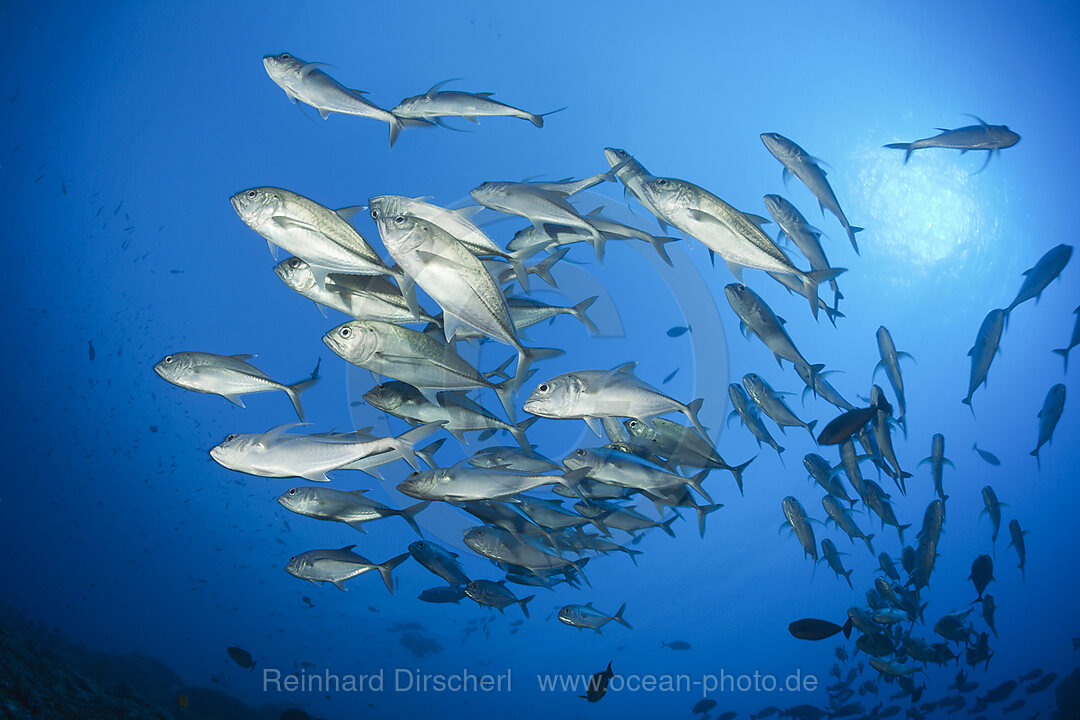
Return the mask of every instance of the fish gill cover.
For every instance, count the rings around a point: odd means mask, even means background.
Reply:
[[[5,569],[1,696],[6,717],[330,717],[443,715],[789,717],[1077,717],[1075,531],[1077,434],[1068,359],[1080,336],[1066,152],[1078,100],[1064,92],[1080,64],[1069,38],[1076,11],[1052,6],[1024,13],[917,8],[735,4],[628,10],[624,4],[525,6],[298,7],[274,2],[261,5],[72,8],[60,19],[35,6],[13,7],[1,33],[17,71],[0,81],[5,147],[0,169],[9,197],[8,479],[0,495]]]

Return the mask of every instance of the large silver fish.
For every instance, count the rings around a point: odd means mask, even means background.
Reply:
[[[601,628],[609,622],[614,621],[619,623],[632,630],[631,625],[622,617],[627,606],[624,602],[613,616],[594,609],[591,602],[584,605],[576,604],[567,605],[561,608],[557,614],[558,619],[565,624],[582,629],[591,629],[601,632]]]
[[[803,357],[783,327],[783,322],[772,310],[759,295],[745,285],[733,283],[725,286],[725,294],[732,308],[736,313],[747,330],[757,336],[775,356],[778,364],[782,366],[781,359],[785,359],[796,365],[804,365],[808,370],[811,384],[816,382],[816,377],[824,368],[824,364],[811,364]]]
[[[790,201],[777,194],[764,195],[764,202],[770,215],[780,228],[778,242],[783,235],[790,239],[807,259],[812,271],[827,270],[831,267],[820,242],[821,231],[813,227]],[[839,300],[843,298],[834,279],[829,282],[834,293],[834,310]]]
[[[431,572],[442,578],[450,585],[467,585],[470,581],[458,560],[458,554],[448,550],[431,541],[421,540],[410,544],[408,548],[410,554],[422,565]]]
[[[988,151],[983,167],[988,163],[991,157],[1002,149],[1013,146],[1019,142],[1020,136],[1004,125],[990,125],[976,116],[970,116],[978,121],[977,125],[966,126],[954,129],[937,128],[939,135],[921,139],[908,143],[889,143],[884,148],[905,150],[904,164],[906,164],[913,152],[918,149],[935,148],[958,149],[963,153],[974,150]]]
[[[825,170],[821,168],[821,161],[808,154],[803,148],[784,136],[774,132],[766,132],[760,136],[767,149],[784,167],[784,180],[792,173],[806,186],[817,199],[823,211],[827,208],[840,221],[848,236],[854,250],[859,252],[855,237],[864,228],[852,226],[846,217],[827,179]]]
[[[291,558],[286,566],[286,571],[292,575],[316,584],[330,582],[340,589],[345,590],[344,581],[374,570],[379,572],[388,590],[394,592],[391,571],[410,557],[410,553],[404,553],[380,564],[374,563],[351,551],[356,545],[349,545],[339,549],[324,549],[307,551]]]
[[[816,564],[819,558],[816,542],[810,520],[800,502],[792,496],[787,496],[782,501],[782,510],[786,520],[785,525],[791,528],[800,542],[804,550],[804,556],[809,555]]]
[[[312,487],[292,488],[277,498],[282,507],[309,518],[340,522],[363,532],[365,523],[391,516],[402,517],[418,535],[422,535],[414,517],[430,504],[422,502],[401,510],[391,508],[366,497],[367,490],[343,491],[325,487]]]
[[[1051,282],[1057,278],[1070,260],[1073,249],[1070,245],[1060,244],[1046,252],[1034,266],[1023,273],[1025,279],[1016,297],[1005,310],[1006,314],[1010,313],[1016,306],[1030,299],[1035,299],[1037,303],[1042,292]]]
[[[526,218],[539,230],[543,231],[547,225],[565,226],[579,230],[589,236],[594,244],[603,243],[603,237],[598,229],[577,211],[561,194],[527,183],[489,181],[482,184],[470,192],[471,197],[479,204],[493,210]]]
[[[967,354],[971,357],[971,370],[968,394],[962,402],[970,407],[973,415],[972,397],[977,388],[987,381],[987,376],[992,362],[998,351],[1000,339],[1003,331],[1007,312],[1001,309],[995,309],[989,312],[980,327],[974,344]]]
[[[783,400],[782,394],[774,390],[765,380],[755,373],[749,373],[743,376],[743,383],[750,397],[760,409],[774,421],[783,433],[786,426],[792,426],[801,427],[807,430],[813,439],[813,430],[817,423],[817,419],[808,423],[799,419]]]
[[[478,117],[509,117],[527,120],[539,128],[543,127],[545,116],[561,111],[565,108],[541,114],[532,113],[497,101],[490,97],[495,93],[487,92],[472,93],[460,91],[442,91],[442,87],[458,78],[440,82],[433,86],[424,94],[406,98],[390,111],[398,118],[406,118],[433,122],[440,125],[444,125],[442,118],[451,117],[460,117],[476,124]]]
[[[459,465],[451,468],[414,472],[397,486],[398,491],[420,500],[431,500],[458,503],[480,500],[504,500],[545,485],[561,484],[572,488],[586,473],[582,471],[568,472],[564,475],[527,475],[519,473],[477,468]]]
[[[166,381],[179,387],[197,392],[219,395],[240,407],[245,407],[241,397],[247,394],[271,391],[282,391],[288,395],[301,421],[305,420],[301,402],[301,393],[313,385],[319,378],[317,364],[310,379],[291,385],[285,385],[269,378],[264,372],[247,362],[255,355],[241,354],[228,356],[196,351],[186,351],[167,355],[154,366],[154,371]]]
[[[902,427],[906,427],[906,404],[903,380],[900,367],[900,360],[904,358],[913,359],[909,353],[897,351],[890,333],[884,326],[880,326],[877,331],[876,336],[879,352],[880,360],[875,367],[874,374],[879,370],[884,370],[895,393],[899,409],[898,421]]]
[[[566,456],[563,464],[572,471],[584,472],[586,477],[611,485],[636,490],[657,497],[667,491],[685,486],[691,487],[712,504],[712,499],[700,484],[710,471],[706,469],[689,478],[669,472],[664,468],[637,456],[617,450],[606,448],[585,449],[581,448]]]
[[[294,435],[286,432],[296,424],[278,426],[264,433],[238,435],[233,433],[210,451],[211,457],[224,467],[243,473],[264,477],[301,477],[313,481],[328,482],[327,473],[374,454],[395,451],[415,468],[420,467],[412,449],[413,445],[439,429],[441,423],[429,423],[399,436],[370,440],[355,433],[307,435]]]
[[[390,112],[376,106],[363,98],[364,91],[348,89],[318,68],[323,63],[308,63],[287,53],[276,56],[264,56],[263,63],[269,77],[284,90],[291,101],[304,103],[316,109],[324,120],[331,112],[370,118],[389,123],[389,145],[393,145],[402,127],[402,121]]]
[[[719,454],[715,448],[700,437],[693,429],[663,418],[653,418],[652,427],[637,419],[626,419],[623,424],[630,438],[635,442],[650,448],[668,459],[668,464],[682,468],[721,469],[731,472],[742,494],[743,488],[743,472],[754,458],[736,466],[730,466]]]
[[[1029,454],[1035,457],[1041,468],[1041,462],[1039,456],[1039,450],[1044,444],[1051,442],[1054,431],[1062,413],[1066,395],[1066,387],[1062,384],[1056,384],[1049,389],[1039,414],[1038,437],[1036,448]]]
[[[698,399],[689,404],[684,404],[668,396],[636,377],[634,373],[635,363],[628,363],[611,370],[584,370],[564,374],[539,384],[526,401],[523,408],[527,412],[549,418],[578,418],[584,420],[598,437],[602,435],[602,428],[599,419],[605,417],[631,417],[646,421],[653,417],[680,411],[689,419],[701,436],[712,444],[707,432],[696,417],[703,400]]]

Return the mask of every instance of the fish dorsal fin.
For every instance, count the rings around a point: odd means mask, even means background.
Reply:
[[[369,489],[365,488],[366,489],[361,489],[350,491],[353,494],[359,495],[363,495],[369,491]]]
[[[321,67],[336,67],[327,63],[319,62],[309,62],[301,67],[300,72],[301,77],[306,78],[311,73]]]
[[[601,205],[590,211],[584,216],[587,217],[602,218],[602,212],[605,206]]]
[[[449,78],[451,79],[444,80],[432,86],[425,94],[429,98],[435,95],[443,86],[452,82],[461,80],[463,78]]]
[[[743,216],[760,229],[761,229],[763,225],[772,223],[772,220],[756,214],[744,212],[742,212]]]
[[[240,360],[245,361],[256,358],[258,356],[254,354],[236,354],[229,357]]]
[[[335,210],[336,214],[343,220],[351,225],[359,214],[367,211],[367,206],[361,205],[345,207]]]
[[[339,549],[339,551],[351,551],[352,549],[356,547],[356,545],[354,544],[350,544]]]
[[[297,422],[293,423],[289,423],[277,426],[263,433],[261,441],[263,443],[268,440],[273,440],[278,438],[292,428],[305,425],[308,423]]]
[[[590,601],[586,603],[586,607],[593,607],[593,601]]]
[[[633,375],[637,364],[636,360],[631,362],[628,362],[614,368],[611,372],[613,373],[621,373],[626,374]]]
[[[981,126],[986,127],[990,127],[988,123],[986,123],[983,119],[976,115],[968,113],[965,113],[966,116],[972,118],[978,122]]]
[[[782,317],[781,316],[777,316],[778,321],[782,326],[786,325],[787,321]]]
[[[493,92],[477,92],[472,94],[475,95],[479,97],[488,98],[492,97],[495,93]]]
[[[453,212],[462,218],[468,220],[470,219],[485,208],[479,205],[471,205],[451,211]]]

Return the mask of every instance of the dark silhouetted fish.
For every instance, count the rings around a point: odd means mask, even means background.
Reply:
[[[850,616],[842,626],[829,621],[811,618],[800,619],[789,624],[788,629],[792,636],[799,639],[811,641],[821,641],[842,632],[849,639],[853,623]]]

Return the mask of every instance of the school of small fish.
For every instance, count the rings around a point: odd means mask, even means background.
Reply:
[[[166,382],[195,392],[217,394],[242,407],[244,395],[270,391],[286,393],[299,420],[253,434],[230,434],[209,453],[223,468],[265,478],[300,478],[319,484],[286,488],[277,500],[284,509],[311,519],[343,523],[360,530],[377,520],[398,516],[422,537],[385,561],[370,560],[350,546],[302,551],[284,569],[299,579],[338,586],[373,570],[393,593],[393,570],[411,558],[445,583],[420,593],[426,603],[457,603],[464,599],[501,610],[515,604],[528,617],[532,594],[519,597],[509,584],[533,588],[588,584],[587,562],[620,552],[637,564],[638,551],[617,542],[616,532],[634,540],[655,527],[670,536],[682,510],[694,511],[703,538],[707,515],[723,507],[706,481],[715,469],[729,473],[741,494],[753,457],[729,464],[698,417],[703,402],[723,403],[724,398],[673,398],[636,374],[635,363],[617,357],[607,368],[586,368],[556,376],[543,372],[544,361],[573,350],[531,346],[523,330],[563,314],[573,317],[592,335],[600,333],[587,312],[595,296],[563,308],[528,298],[534,277],[550,285],[571,244],[588,243],[601,263],[607,240],[644,240],[670,265],[665,244],[675,241],[577,208],[573,196],[603,182],[621,183],[626,197],[653,215],[663,233],[675,229],[725,262],[737,280],[723,290],[744,331],[792,366],[809,395],[837,408],[819,419],[802,419],[761,372],[751,372],[727,388],[735,417],[762,444],[784,453],[768,427],[805,429],[817,451],[804,455],[803,467],[824,492],[820,508],[837,529],[876,556],[882,573],[840,624],[808,618],[790,623],[791,635],[808,641],[853,634],[876,676],[856,684],[864,667],[835,670],[827,707],[767,708],[752,718],[889,717],[900,713],[900,706],[866,708],[858,697],[877,695],[879,681],[898,684],[908,718],[922,718],[938,707],[964,708],[976,685],[960,670],[951,696],[925,703],[914,678],[924,665],[964,659],[971,668],[990,664],[995,623],[993,551],[1006,507],[988,484],[980,493],[992,524],[991,553],[975,557],[970,574],[980,608],[953,612],[925,626],[924,610],[946,517],[945,436],[932,436],[926,477],[900,467],[897,443],[906,438],[908,411],[900,351],[886,326],[877,328],[878,365],[892,393],[872,384],[862,405],[848,402],[827,380],[824,366],[803,355],[792,336],[812,332],[811,326],[788,325],[743,278],[746,270],[760,270],[807,300],[814,319],[822,312],[836,325],[844,270],[830,266],[818,231],[788,199],[766,194],[763,204],[780,231],[776,240],[763,229],[770,219],[742,211],[691,181],[654,175],[623,149],[605,148],[606,170],[584,179],[547,182],[485,181],[469,192],[479,208],[450,209],[418,198],[372,194],[365,206],[334,210],[291,190],[260,186],[237,192],[230,200],[240,220],[269,244],[290,254],[272,269],[291,290],[350,319],[322,330],[326,346],[343,360],[385,379],[363,394],[366,403],[413,426],[397,437],[376,437],[366,428],[350,432],[306,432],[301,396],[320,372],[290,385],[271,378],[250,362],[254,356],[174,350],[153,367]],[[514,117],[542,128],[545,117],[494,101],[491,94],[444,90],[445,81],[384,111],[318,68],[287,54],[263,58],[267,73],[292,101],[314,107],[324,119],[333,112],[388,122],[391,145],[406,126],[448,126],[446,118]],[[1013,302],[988,313],[970,350],[971,376],[964,404],[985,384],[1011,315],[1020,304],[1040,296],[1068,264],[1073,247],[1059,244],[1028,270]],[[858,227],[850,224],[818,160],[780,133],[762,133],[764,147],[837,219],[856,254]],[[469,577],[458,554],[422,536],[423,512],[435,502],[455,506],[480,522],[464,532],[464,545],[498,569],[498,579]],[[816,539],[811,513],[793,496],[777,498],[785,523],[815,566],[821,560],[852,589],[854,584],[833,539]],[[980,122],[919,141],[886,145],[910,153],[927,147],[986,151],[989,158],[1020,140],[1010,129]],[[379,469],[402,459],[414,470],[396,485],[413,503],[398,510],[366,497],[367,489],[342,490],[325,484],[349,469],[379,476]],[[582,419],[598,441],[553,461],[539,453],[526,434],[535,423]],[[568,626],[599,632],[614,623],[630,630],[625,606],[596,608],[591,602],[561,607],[555,618]],[[916,482],[934,492],[915,539],[905,544],[907,524],[895,515],[889,492],[907,493]],[[517,446],[489,446],[446,468],[435,457],[444,432],[465,446],[468,434],[509,434]],[[1065,406],[1065,384],[1050,386],[1035,425],[1034,459],[1040,464]],[[525,227],[501,244],[471,218],[481,208],[521,219]],[[874,548],[873,518],[897,531],[900,562]],[[498,368],[476,367],[471,350],[484,340],[506,347]],[[1025,531],[1014,517],[1006,525],[1022,574],[1026,564]],[[1011,681],[978,698],[971,714],[1008,699],[1018,683]],[[1029,695],[1051,687],[1042,671],[1025,677]],[[1080,339],[1080,319],[1066,347],[1052,350],[1065,360]],[[357,229],[365,214],[374,222],[380,245]],[[998,457],[977,445],[972,448],[987,464],[1000,465]],[[865,466],[892,482],[888,491],[862,471]],[[709,330],[675,326],[668,337]],[[717,704],[707,699],[693,708],[703,715]],[[237,663],[252,668],[255,661],[230,651]],[[820,296],[823,284],[831,290],[831,303]],[[664,647],[690,649],[682,640]]]

